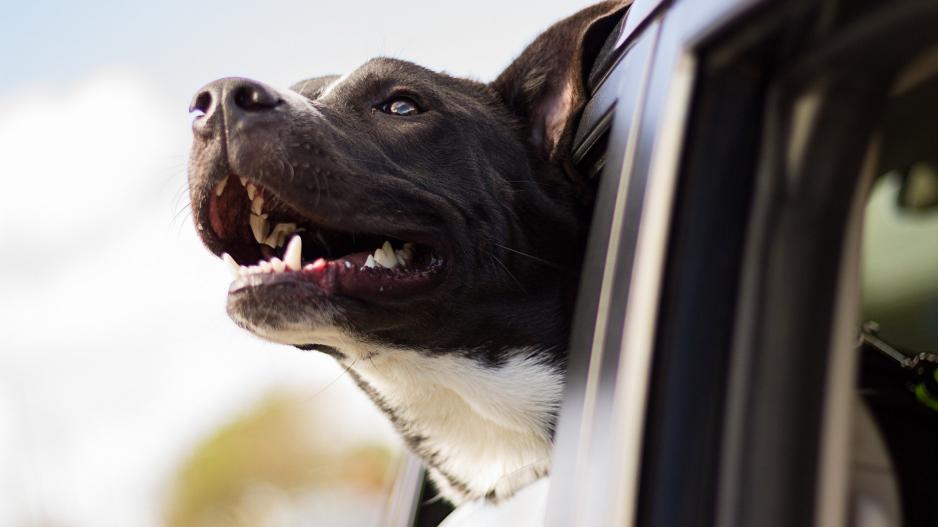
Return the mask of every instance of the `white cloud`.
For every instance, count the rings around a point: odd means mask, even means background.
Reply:
[[[160,178],[169,179],[177,169],[181,174],[185,151],[185,137],[178,128],[180,120],[169,117],[182,112],[169,112],[151,86],[137,79],[112,75],[103,75],[86,80],[74,88],[59,93],[34,91],[16,95],[0,102],[0,172],[3,176],[7,199],[1,213],[0,234],[6,245],[33,245],[39,240],[62,240],[95,234],[89,229],[106,227],[122,220],[111,215],[140,204],[140,198],[159,188]],[[86,241],[91,241],[107,235],[102,232]]]
[[[234,328],[223,312],[228,276],[222,263],[201,248],[188,217],[174,220],[177,191],[183,189],[189,130],[184,110],[160,97],[159,86],[123,75],[98,75],[63,90],[23,93],[0,100],[0,168],[7,198],[0,212],[0,314],[4,332],[0,356],[0,497],[0,524],[46,519],[73,525],[158,525],[158,492],[180,457],[196,440],[275,384],[324,386],[341,373],[329,358],[266,344]],[[389,438],[389,429],[356,389],[345,381],[328,389],[344,394],[347,415],[360,416],[379,437]]]

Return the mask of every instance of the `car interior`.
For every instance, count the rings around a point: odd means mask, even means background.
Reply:
[[[938,525],[938,507],[934,507],[938,482],[938,368],[938,163],[938,47],[923,51],[898,73],[887,99],[874,144],[879,156],[875,178],[869,191],[863,220],[861,302],[862,321],[858,349],[861,355],[858,388],[863,408],[856,422],[855,445],[853,513],[858,526],[862,517],[880,517],[887,520],[886,525]]]

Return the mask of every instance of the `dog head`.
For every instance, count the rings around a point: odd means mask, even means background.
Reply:
[[[195,220],[204,243],[216,254],[228,253],[239,265],[248,266],[283,255],[292,235],[302,239],[300,267],[292,272],[245,270],[235,281],[229,293],[229,312],[237,323],[270,340],[303,346],[319,344],[317,335],[338,328],[372,340],[436,349],[506,347],[562,338],[587,213],[568,155],[572,127],[584,102],[583,59],[588,30],[612,10],[605,3],[580,14],[581,21],[558,26],[538,40],[494,82],[488,85],[433,72],[405,61],[375,58],[347,75],[313,78],[282,91],[249,79],[221,79],[199,90],[191,106],[196,113],[190,169],[190,186]],[[367,258],[388,242],[393,250],[371,265]]]
[[[374,357],[377,349],[409,349],[436,356],[455,351],[488,366],[502,364],[511,350],[536,348],[549,355],[538,360],[561,369],[570,311],[589,214],[589,188],[573,169],[569,153],[573,129],[586,99],[584,82],[592,57],[623,9],[623,2],[606,2],[583,11],[548,30],[491,84],[447,76],[398,59],[376,58],[345,75],[311,78],[284,90],[243,78],[220,79],[197,91],[190,110],[196,112],[189,176],[195,223],[207,248],[231,262],[235,277],[228,294],[228,312],[237,324],[266,339],[305,348],[316,348],[348,361]]]

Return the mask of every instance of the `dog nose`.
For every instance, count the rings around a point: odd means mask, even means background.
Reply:
[[[189,113],[198,113],[193,123],[193,131],[198,135],[207,137],[213,135],[216,126],[226,126],[233,127],[247,122],[255,115],[270,111],[283,102],[274,89],[259,82],[243,78],[225,78],[210,83],[198,91],[190,104]]]

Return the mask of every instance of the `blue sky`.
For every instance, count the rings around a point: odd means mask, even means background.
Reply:
[[[146,2],[16,2],[5,7],[0,23],[0,67],[5,79],[0,94],[36,85],[66,86],[97,70],[119,70],[137,73],[165,88],[169,97],[179,100],[208,80],[234,74],[260,78],[281,86],[310,75],[344,72],[374,55],[389,55],[412,60],[431,68],[489,80],[544,27],[590,2],[562,0],[445,2],[427,0],[404,2],[348,1],[219,1],[189,2],[178,0]]]
[[[166,0],[135,3],[102,2],[15,2],[5,6],[0,23],[0,173],[7,198],[0,210],[0,312],[4,334],[0,349],[0,525],[158,526],[160,497],[170,473],[196,442],[274,387],[295,386],[342,395],[345,429],[394,441],[390,427],[348,380],[332,383],[342,373],[329,358],[263,342],[234,327],[223,311],[229,278],[224,265],[201,247],[186,211],[185,168],[190,135],[187,108],[192,94],[203,84],[222,76],[248,76],[282,87],[309,76],[346,72],[374,55],[387,55],[412,60],[431,68],[490,81],[541,30],[589,2],[550,0],[518,2],[321,2],[192,2]]]

